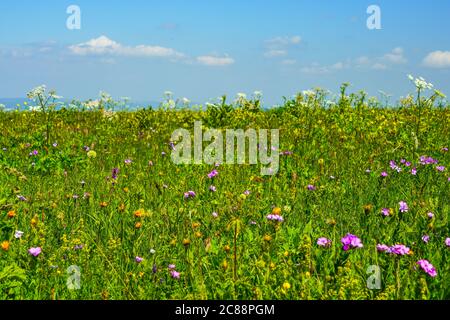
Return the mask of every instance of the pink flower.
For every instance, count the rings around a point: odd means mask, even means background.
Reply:
[[[390,251],[390,247],[384,244],[377,244],[376,249],[377,247],[377,251],[382,252],[388,252]]]
[[[438,276],[436,270],[432,264],[428,261],[424,259],[420,260],[417,263],[422,269],[425,272],[432,277]]]
[[[136,263],[138,263],[138,264],[142,262],[144,259],[142,257],[136,256],[135,259]]]
[[[412,175],[416,175],[417,174],[417,170],[415,167],[411,169],[411,173]]]
[[[33,247],[35,248],[31,248],[28,250],[29,254],[33,255],[35,257],[39,256],[42,251],[43,250],[39,247]]]
[[[388,175],[388,173],[384,171],[381,173],[381,177],[387,177]]]
[[[402,212],[403,213],[408,211],[409,209],[407,203],[404,201],[400,201],[399,204],[399,208],[400,212]]]
[[[446,238],[445,241],[446,246],[449,247],[450,247],[450,238]]]
[[[174,270],[173,269],[170,273],[172,278],[176,279],[180,279],[180,272],[178,272]]]
[[[363,247],[363,245],[360,239],[356,236],[352,234],[349,233],[341,239],[341,241],[343,245],[343,250],[346,251],[353,248],[359,248]]]
[[[427,214],[428,218],[432,219],[434,216],[435,215],[431,212],[428,212]]]
[[[426,243],[430,242],[429,241],[429,236],[428,235],[424,235],[423,237],[422,235],[422,241]]]
[[[216,192],[217,189],[216,188],[214,185],[211,185],[209,188],[210,191],[212,192]]]
[[[410,248],[406,247],[407,246],[400,244],[398,244],[390,247],[388,252],[397,255],[406,255],[410,253]]]
[[[327,238],[323,237],[322,237],[317,240],[317,244],[318,246],[327,247],[331,246],[331,240]]]
[[[218,175],[218,171],[214,169],[215,170],[213,170],[208,174],[208,178],[212,179],[213,178]]]
[[[390,214],[390,209],[388,208],[383,208],[381,211],[383,216],[389,216]]]
[[[316,189],[316,187],[315,186],[310,184],[310,185],[307,186],[307,189],[311,191],[317,190]]]
[[[284,220],[282,216],[273,214],[268,214],[266,218],[269,220],[274,221],[283,222]]]

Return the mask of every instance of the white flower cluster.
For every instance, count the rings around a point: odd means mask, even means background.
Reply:
[[[408,75],[408,77],[414,84],[417,89],[418,90],[422,90],[427,89],[432,90],[434,87],[432,83],[428,83],[423,77],[415,78],[411,75]]]
[[[46,86],[45,85],[41,85],[41,86],[36,87],[29,92],[27,94],[27,98],[34,100],[35,99],[39,97],[39,96],[43,96],[46,90]]]

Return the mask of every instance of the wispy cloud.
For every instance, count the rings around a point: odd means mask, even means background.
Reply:
[[[386,70],[395,65],[405,64],[408,61],[404,55],[404,51],[402,47],[397,47],[391,51],[381,56],[375,57],[361,56],[357,58],[353,59],[349,59],[344,62],[337,62],[333,64],[329,65],[322,65],[316,62],[309,65],[301,68],[300,71],[304,73],[315,74],[326,74],[342,70],[351,68],[356,69],[362,69],[375,70],[379,71]]]
[[[291,47],[299,45],[301,42],[301,37],[297,35],[293,36],[276,37],[265,41],[264,46],[265,50],[264,55],[266,58],[283,57],[287,56]]]
[[[431,52],[425,57],[423,61],[423,65],[432,68],[450,68],[450,51],[435,51]]]
[[[227,56],[221,57],[217,56],[205,55],[204,56],[200,56],[196,58],[197,62],[203,65],[210,66],[225,66],[233,64],[235,62],[233,58]]]
[[[92,39],[86,42],[70,46],[69,49],[73,54],[82,56],[93,55],[101,55],[145,57],[165,57],[178,59],[185,57],[185,55],[173,49],[160,46],[151,45],[125,46],[104,36],[97,37],[99,38]]]

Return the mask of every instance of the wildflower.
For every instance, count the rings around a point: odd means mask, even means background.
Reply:
[[[247,196],[248,195],[251,193],[250,190],[247,190],[242,193]]]
[[[282,286],[282,287],[284,290],[288,290],[292,287],[291,286],[288,282],[284,282]]]
[[[410,167],[412,163],[408,161],[405,163],[406,168],[407,167]]]
[[[187,199],[191,197],[192,198],[194,198],[196,195],[197,194],[193,191],[188,191],[184,193],[184,198]]]
[[[443,147],[441,150],[441,151],[446,152],[448,152],[449,149],[447,147]]]
[[[327,247],[331,246],[331,240],[327,238],[323,237],[321,237],[317,240],[317,244],[318,246]]]
[[[130,159],[125,159],[124,162],[126,164],[131,164],[132,162],[132,160]]]
[[[405,213],[403,212],[408,212],[409,209],[407,203],[403,201],[400,201],[399,204],[399,208],[400,212]]]
[[[216,192],[216,187],[213,185],[212,184],[209,188],[210,191],[212,192]]]
[[[437,171],[441,172],[445,171],[445,167],[443,166],[437,166],[436,169]]]
[[[446,238],[445,241],[446,246],[449,247],[450,247],[450,238]]]
[[[365,171],[366,173],[370,173],[372,171],[370,169],[366,169]]]
[[[429,235],[425,235],[423,236],[422,237],[422,241],[426,243],[430,242],[429,241],[429,237],[430,239]]]
[[[411,169],[411,173],[412,175],[416,175],[417,174],[417,170],[415,167]]]
[[[142,262],[144,259],[142,257],[136,256],[135,259],[136,263],[138,263],[138,264]]]
[[[89,158],[96,158],[97,154],[94,150],[91,150],[87,152],[88,159]]]
[[[115,180],[118,178],[119,170],[118,168],[113,168],[112,171],[112,179],[116,179]]]
[[[191,241],[188,239],[183,239],[182,244],[186,247],[188,247],[190,245]]]
[[[17,198],[21,201],[27,201],[27,198],[22,195],[17,195]]]
[[[7,251],[9,250],[10,245],[8,241],[3,241],[0,246],[2,250]]]
[[[156,264],[153,264],[152,271],[152,273],[156,274],[155,273],[157,272],[157,268]]]
[[[256,225],[258,223],[255,221],[250,221],[249,223],[252,225]]]
[[[178,272],[174,270],[173,269],[170,273],[172,278],[176,279],[180,279],[180,272]]]
[[[74,250],[82,250],[84,246],[83,244],[79,244],[74,246]]]
[[[388,252],[390,251],[390,247],[384,244],[377,244],[376,249],[377,247],[377,251],[382,252]]]
[[[266,234],[265,236],[264,234],[263,240],[267,242],[268,242],[272,240],[272,237],[270,235]]]
[[[176,265],[174,264],[169,264],[168,267],[169,270],[174,270],[176,267]]]
[[[104,201],[102,202],[100,202],[100,207],[102,207],[103,208],[108,206],[108,203]]]
[[[288,156],[293,154],[293,152],[288,150],[284,150],[286,151],[283,151],[279,154],[282,155]]]
[[[87,146],[83,146],[83,150],[87,152],[91,149]]]
[[[389,208],[383,208],[381,211],[382,215],[385,216],[389,216],[391,211]]]
[[[28,253],[34,256],[35,257],[39,256],[42,251],[43,250],[39,247],[33,247],[28,250]]]
[[[316,190],[316,187],[313,185],[309,184],[307,187],[308,190],[312,191]]]
[[[150,254],[155,254],[156,250],[155,252],[155,249],[151,248],[153,249],[150,249],[149,253],[150,251]]]
[[[273,221],[283,222],[284,221],[283,217],[279,215],[270,214],[266,216],[267,219]]]
[[[142,227],[142,223],[140,222],[136,222],[135,224],[135,228],[138,229],[140,229]]]
[[[359,248],[363,247],[363,245],[360,239],[356,236],[352,234],[349,233],[341,239],[341,241],[343,245],[343,250],[346,251],[353,248]]]
[[[215,219],[216,218],[218,217],[218,213],[217,212],[213,212],[212,215]]]
[[[282,208],[276,207],[274,209],[273,207],[272,214],[275,215],[280,215],[282,210],[280,209]]]
[[[153,161],[149,160],[148,162],[148,166],[153,166]]]
[[[8,218],[14,218],[16,216],[16,212],[13,210],[12,210],[8,212],[7,215]]]
[[[214,169],[215,170],[213,170],[207,175],[209,179],[210,178],[211,179],[217,176],[218,175],[218,171]]]
[[[431,212],[428,212],[427,214],[428,218],[432,219],[434,216],[435,215]]]
[[[164,156],[166,155],[166,152],[162,151],[164,152],[161,152],[161,155]]]
[[[405,255],[410,253],[410,248],[406,247],[407,246],[400,244],[398,244],[391,247],[390,246],[389,253],[391,253],[397,255]]]
[[[436,270],[432,264],[428,261],[424,259],[420,260],[417,263],[422,269],[425,272],[432,277],[438,276]]]
[[[25,233],[19,230],[16,230],[14,236],[16,239],[20,239],[23,235]]]
[[[388,175],[388,173],[384,171],[381,173],[381,177],[387,177]]]

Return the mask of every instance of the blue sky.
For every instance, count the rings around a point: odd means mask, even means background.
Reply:
[[[64,97],[81,99],[96,98],[101,89],[117,97],[127,96],[137,101],[161,100],[164,91],[171,90],[178,97],[186,97],[193,101],[204,102],[224,94],[234,98],[239,91],[250,95],[254,90],[262,91],[266,104],[282,103],[282,96],[289,96],[303,90],[318,86],[337,92],[341,82],[350,82],[352,91],[364,89],[372,95],[379,95],[377,90],[383,90],[397,98],[411,91],[412,87],[406,76],[410,74],[424,77],[445,93],[450,93],[450,1],[443,0],[427,1],[357,1],[241,0],[91,1],[24,1],[0,1],[0,97],[22,97],[33,87],[44,83]],[[369,30],[366,25],[368,5],[377,4],[381,10],[381,30]],[[68,5],[77,5],[81,10],[81,30],[69,30],[66,26]]]

